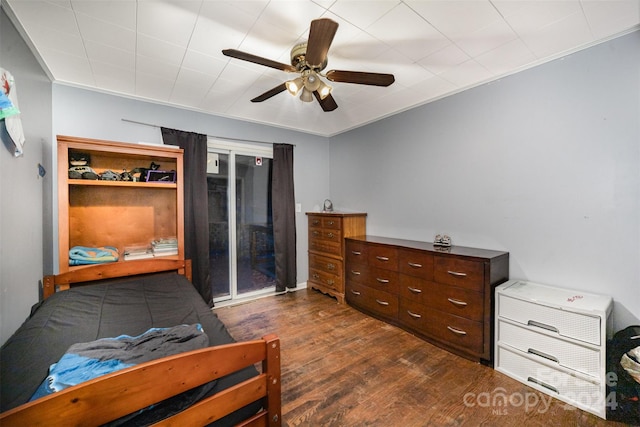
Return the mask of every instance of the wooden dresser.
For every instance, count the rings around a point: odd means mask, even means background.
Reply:
[[[509,253],[505,252],[457,246],[445,249],[436,247],[431,243],[372,236],[360,236],[346,239],[346,299],[349,304],[368,314],[409,331],[443,348],[467,358],[487,364],[492,364],[493,338],[493,291],[495,287],[509,279]]]
[[[309,268],[308,287],[317,290],[334,297],[341,303],[345,303],[345,279],[344,274],[345,244],[344,237],[366,235],[366,213],[312,212],[308,212]]]

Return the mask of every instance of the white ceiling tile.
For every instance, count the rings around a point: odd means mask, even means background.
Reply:
[[[28,1],[11,1],[11,8],[13,12],[19,16],[22,23],[26,28],[44,27],[53,29],[73,35],[78,35],[78,28],[75,20],[75,16],[72,9],[68,7],[63,7],[58,4],[51,3],[46,1],[32,0]]]
[[[440,74],[445,71],[470,59],[469,55],[468,55],[457,46],[453,44],[451,44],[418,61],[419,64],[434,74]]]
[[[562,20],[568,16],[581,12],[580,4],[578,0],[564,0],[550,1],[528,0],[517,1],[509,0],[493,0],[492,2],[504,17],[517,34],[524,36],[535,32],[541,28]]]
[[[493,76],[487,69],[473,59],[472,59],[447,70],[439,75],[455,85],[459,88],[466,88],[482,82],[485,82]]]
[[[370,34],[381,40],[385,40],[390,46],[404,54],[406,56],[416,61],[440,49],[449,44],[448,40],[421,17],[412,12],[406,5],[400,4],[367,29]]]
[[[175,81],[174,79],[165,79],[152,74],[148,74],[138,71],[136,73],[136,83],[135,94],[144,98],[165,102],[169,100]]]
[[[91,67],[87,58],[70,55],[60,51],[47,48],[42,48],[41,53],[45,59],[45,62],[50,72],[60,81],[90,87],[95,85],[95,81],[92,72]]]
[[[98,88],[123,94],[129,94],[135,92],[135,72],[130,69],[124,69],[116,67],[111,64],[99,63],[92,63],[91,66],[94,71],[94,77]]]
[[[138,34],[136,51],[139,56],[143,56],[174,65],[181,65],[186,52],[186,48],[158,39],[147,36],[146,35]]]
[[[518,70],[528,64],[534,63],[537,59],[520,39],[517,39],[475,58],[476,61],[492,72],[496,76],[510,73],[514,70]]]
[[[460,1],[406,1],[406,4],[418,13],[435,28],[447,37],[453,40],[464,37],[481,29],[493,24],[497,21],[502,20],[501,16],[489,1],[485,0],[462,0]]]
[[[636,0],[608,0],[610,1],[583,0],[582,3],[584,12],[586,16],[594,36],[597,38],[604,38],[619,33],[625,29],[637,26],[640,19],[640,1]]]
[[[561,20],[553,23],[541,28],[534,34],[521,35],[520,37],[533,53],[539,58],[548,57],[569,51],[577,47],[585,45],[593,41],[590,29],[582,12],[579,12],[568,16]]]
[[[308,30],[311,20],[321,17],[326,11],[323,7],[311,2],[304,2],[297,0],[279,0],[269,2],[262,12],[258,24],[266,24],[264,28],[272,28],[277,29],[285,34],[289,34],[296,38]]]
[[[387,0],[367,1],[364,7],[362,0],[338,0],[330,6],[330,11],[341,18],[355,26],[360,28],[365,29],[375,22],[388,12],[399,4],[399,0]]]
[[[167,80],[172,80],[176,79],[180,69],[180,65],[166,63],[154,58],[147,57],[140,55],[136,55],[136,71],[148,75],[152,75]]]
[[[511,41],[515,40],[517,36],[506,22],[502,20],[498,20],[476,31],[453,38],[453,41],[464,51],[472,57],[485,53]]]
[[[88,15],[82,14],[77,14],[77,22],[82,36],[85,40],[95,42],[106,45],[128,50],[135,53],[136,43],[136,34],[134,30],[124,28],[114,24],[100,20]]]
[[[226,65],[228,61],[227,60],[207,55],[191,50],[187,50],[181,67],[187,69],[207,74],[215,78],[219,75]]]
[[[108,0],[94,0],[90,1],[84,0],[72,0],[71,5],[77,16],[83,15],[115,25],[132,31],[136,31],[136,0],[120,0],[116,1]]]
[[[41,49],[48,49],[55,50],[66,53],[66,54],[86,58],[86,53],[83,41],[79,33],[74,35],[73,35],[68,32],[57,31],[57,30],[41,26],[37,26],[28,28],[28,34],[32,41]]]
[[[142,34],[174,44],[186,47],[192,34],[202,1],[200,0],[181,0],[177,1],[159,0],[138,0],[137,17],[138,31]]]
[[[113,65],[113,66],[133,70],[136,64],[135,55],[132,51],[121,49],[87,40],[85,42],[85,46],[87,51],[87,55],[90,61],[95,61]]]

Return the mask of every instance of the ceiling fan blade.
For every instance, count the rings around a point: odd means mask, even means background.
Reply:
[[[265,66],[284,71],[291,72],[297,72],[297,70],[294,66],[287,64],[282,63],[258,56],[237,50],[233,49],[226,49],[221,52],[226,56],[254,63]]]
[[[326,73],[326,78],[331,81],[336,82],[350,83],[359,84],[379,86],[390,86],[395,80],[393,74],[363,72],[336,70],[331,70]]]
[[[338,28],[338,24],[330,19],[326,18],[312,20],[307,45],[307,49],[305,57],[306,62],[313,67],[320,67],[326,60],[328,51]]]
[[[251,102],[261,102],[266,100],[286,90],[286,85],[287,84],[283,83],[282,84],[275,87],[269,90],[255,98],[251,99]]]
[[[329,112],[334,110],[338,108],[338,106],[331,94],[327,95],[323,100],[318,92],[319,91],[314,91],[313,93],[315,97],[325,112]]]

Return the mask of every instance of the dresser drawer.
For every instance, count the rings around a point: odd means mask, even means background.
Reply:
[[[567,373],[560,369],[556,369],[538,362],[527,355],[511,348],[498,345],[496,357],[499,367],[496,369],[532,387],[543,391],[553,396],[594,413],[604,416],[603,388],[598,384]]]
[[[368,246],[364,243],[348,240],[347,239],[345,246],[345,257],[347,263],[362,264],[367,264],[367,252]]]
[[[381,268],[369,267],[362,283],[372,288],[392,293],[397,296],[399,286],[399,274],[395,271],[388,270]]]
[[[398,249],[398,266],[400,273],[418,277],[427,280],[432,280],[433,276],[433,254],[424,251],[404,249]]]
[[[601,344],[601,324],[601,317],[564,310],[530,301],[525,301],[498,293],[497,298],[497,315],[525,325],[550,331],[562,336],[597,345]]]
[[[342,218],[338,217],[322,217],[322,227],[327,229],[342,230]]]
[[[333,274],[328,273],[325,271],[312,268],[309,268],[309,280],[334,290],[342,292],[343,289],[342,276],[337,276]]]
[[[318,255],[314,254],[309,254],[309,267],[330,274],[342,276],[343,265],[342,261],[331,258]]]
[[[405,275],[400,275],[399,282],[399,292],[400,296],[412,301],[420,303],[432,308],[475,321],[483,321],[484,307],[484,296],[482,293],[469,290],[440,284]]]
[[[484,287],[484,264],[481,262],[462,259],[439,256],[434,256],[434,278],[437,282],[478,291],[482,291]]]
[[[326,241],[341,243],[342,241],[342,234],[341,230],[336,230],[320,228],[309,228],[309,239],[328,240]]]
[[[581,372],[597,379],[599,375],[602,353],[597,349],[590,348],[547,335],[530,327],[521,326],[499,319],[498,321],[496,338],[499,344],[512,347],[524,353],[530,354],[532,359],[545,360],[551,361],[561,366]]]
[[[382,268],[397,271],[398,267],[398,251],[395,247],[380,245],[370,245],[367,250],[368,264],[373,267]]]
[[[331,254],[338,256],[342,256],[342,246],[340,242],[336,241],[324,240],[311,236],[311,232],[310,231],[309,244],[309,250]]]
[[[353,264],[347,263],[346,265],[348,266],[346,272],[345,271],[346,280],[365,284],[368,279],[368,266],[361,264]]]
[[[390,293],[350,282],[347,288],[345,295],[348,303],[352,305],[385,317],[389,319],[397,319],[398,311],[398,297]]]
[[[483,335],[483,323],[474,321],[437,310],[404,298],[400,298],[400,305],[398,315],[400,322],[413,330],[431,335],[436,339],[457,347],[462,348],[476,352],[482,352],[484,340]]]

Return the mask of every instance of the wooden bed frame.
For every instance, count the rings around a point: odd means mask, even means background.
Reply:
[[[181,393],[249,366],[261,363],[262,373],[204,399],[181,412],[153,425],[164,426],[193,426],[209,424],[253,402],[262,399],[262,410],[238,424],[244,426],[281,426],[280,344],[277,335],[269,334],[258,340],[209,347],[155,360],[103,376],[25,404],[0,414],[0,426],[37,426],[100,425],[119,418]],[[55,276],[47,276],[43,282],[43,293],[46,298],[56,290],[64,290],[79,282],[133,275],[152,272],[177,271],[190,279],[190,260],[155,259],[123,262],[91,266]]]

